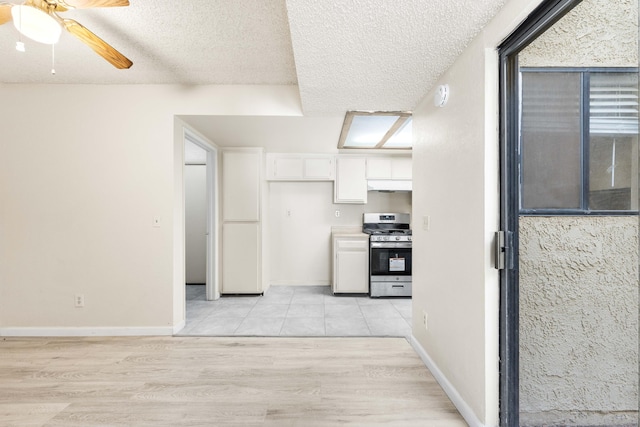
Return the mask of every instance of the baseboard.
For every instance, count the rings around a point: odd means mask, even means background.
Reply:
[[[186,325],[186,321],[184,319],[177,324],[173,326],[173,332],[172,334],[174,335],[181,331]]]
[[[329,286],[331,282],[329,281],[304,281],[306,282],[294,281],[281,280],[279,281],[271,281],[270,284],[272,286],[323,286]]]
[[[43,327],[16,327],[0,328],[0,336],[11,337],[77,337],[100,336],[170,336],[174,334],[174,327],[167,327]],[[180,328],[184,327],[184,323]]]
[[[456,389],[449,381],[413,335],[412,334],[410,341],[411,344],[414,349],[440,385],[470,427],[486,427],[478,418],[469,405],[464,400]]]

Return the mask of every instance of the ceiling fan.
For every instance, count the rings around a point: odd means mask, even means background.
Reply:
[[[56,43],[63,28],[84,43],[118,69],[129,69],[133,63],[114,48],[75,20],[61,17],[57,14],[72,9],[84,9],[102,7],[114,7],[129,6],[129,0],[27,0],[23,4],[0,3],[0,25],[12,21],[20,33],[38,42],[50,44]]]

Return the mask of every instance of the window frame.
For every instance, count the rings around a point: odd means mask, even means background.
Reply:
[[[581,154],[580,165],[580,208],[576,209],[555,208],[527,209],[522,208],[522,187],[523,183],[522,164],[522,138],[518,139],[518,184],[521,190],[519,192],[520,197],[518,202],[519,214],[523,216],[621,216],[638,215],[639,210],[594,210],[588,209],[589,193],[589,169],[590,159],[589,155],[590,139],[590,78],[592,73],[627,73],[638,74],[639,67],[522,67],[518,70],[521,75],[525,73],[579,73],[581,82],[580,97],[581,101],[580,110],[580,127],[581,131],[580,140],[580,150]]]

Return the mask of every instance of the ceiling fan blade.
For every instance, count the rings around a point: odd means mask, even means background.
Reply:
[[[12,4],[0,4],[0,25],[4,24],[11,21],[12,19],[11,10]]]
[[[95,8],[104,7],[120,7],[129,6],[129,0],[60,0],[57,2],[65,7],[76,9]]]
[[[69,19],[61,19],[62,22],[66,30],[68,31],[87,45],[98,54],[117,68],[122,69],[127,69],[131,67],[133,63],[127,58],[115,49],[89,30],[76,21]]]

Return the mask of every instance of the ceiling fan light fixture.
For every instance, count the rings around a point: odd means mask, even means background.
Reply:
[[[11,13],[15,27],[21,34],[37,42],[47,44],[53,44],[57,43],[60,37],[62,30],[61,26],[57,20],[44,11],[32,6],[26,5],[14,5],[11,9]]]

